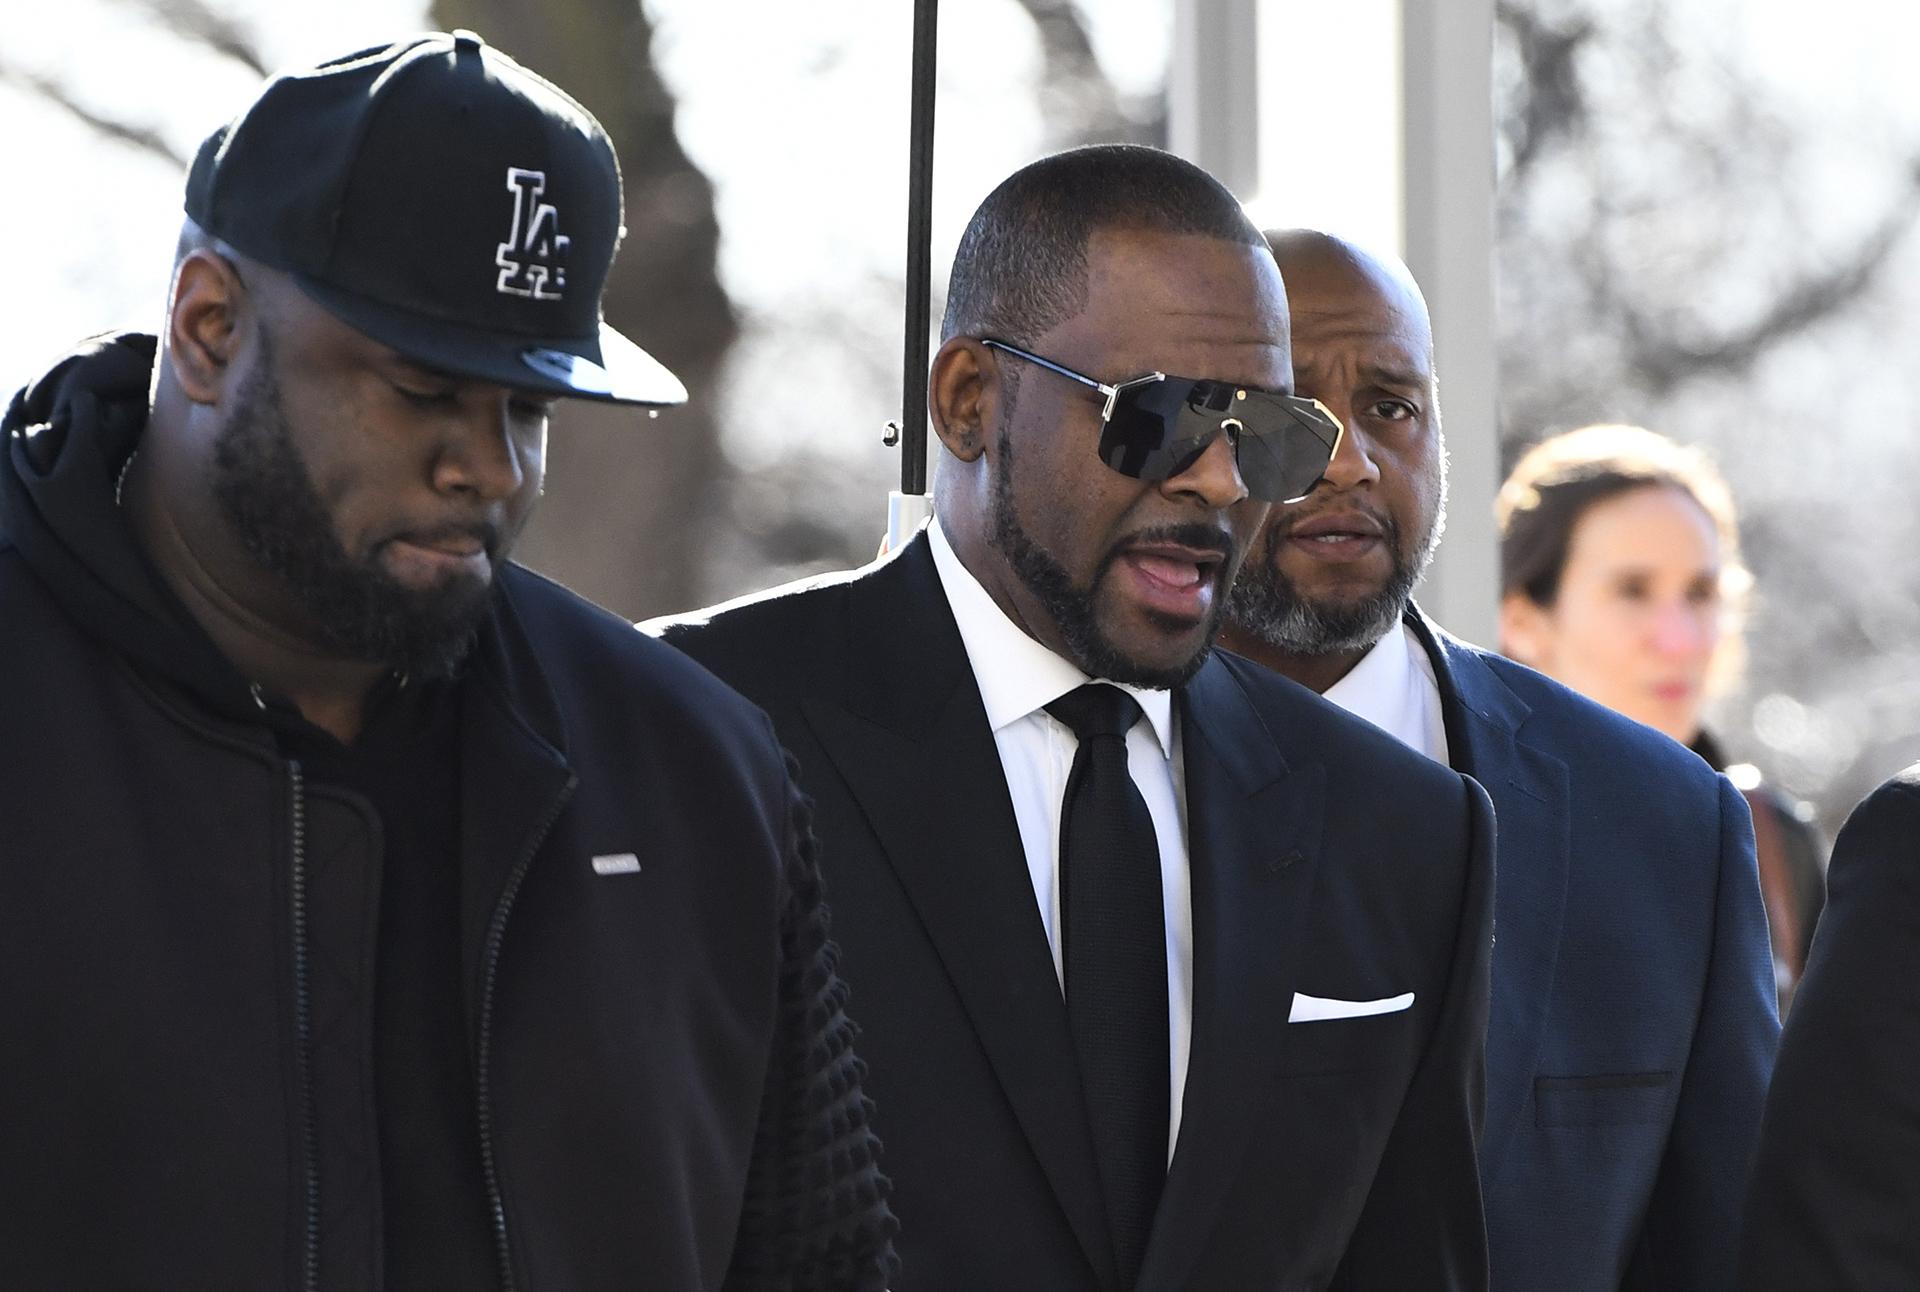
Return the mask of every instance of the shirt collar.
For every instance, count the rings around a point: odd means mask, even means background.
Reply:
[[[1431,665],[1417,636],[1403,622],[1381,637],[1342,678],[1324,693],[1324,697],[1347,711],[1398,737],[1402,742],[1437,757],[1441,755],[1429,747],[1436,735],[1443,742],[1444,734],[1429,732],[1429,708],[1437,708],[1438,687]]]
[[[992,730],[996,732],[1036,711],[1093,679],[1068,660],[1044,646],[1009,619],[952,548],[936,516],[929,527],[929,540],[936,570],[961,635]],[[1167,758],[1172,758],[1173,739],[1171,692],[1115,683],[1137,700]]]
[[[1396,628],[1382,636],[1339,681],[1324,692],[1325,698],[1378,726],[1390,730],[1399,714],[1407,684],[1410,665],[1404,634]]]

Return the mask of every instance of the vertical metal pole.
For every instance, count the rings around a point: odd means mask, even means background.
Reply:
[[[937,49],[937,0],[916,0],[914,19],[910,119],[910,157],[906,273],[906,308],[903,365],[901,491],[906,494],[925,494],[927,483],[927,387],[930,341],[931,253],[930,249]]]
[[[928,489],[927,400],[930,335],[931,268],[931,209],[933,170],[935,89],[937,62],[937,0],[915,0],[910,101],[910,140],[902,410],[898,431],[901,454],[901,487],[889,494],[887,548],[897,551],[932,514]]]

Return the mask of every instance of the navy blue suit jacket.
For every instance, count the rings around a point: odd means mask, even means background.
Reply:
[[[1482,1172],[1494,1292],[1731,1288],[1742,1198],[1779,1031],[1766,921],[1758,883],[1748,808],[1732,785],[1684,747],[1519,665],[1450,637],[1415,612],[1409,618],[1435,666],[1452,766],[1480,781],[1495,802],[1499,859]]]

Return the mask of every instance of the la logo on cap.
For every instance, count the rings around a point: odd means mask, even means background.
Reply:
[[[566,285],[565,255],[572,240],[559,232],[556,206],[541,200],[546,188],[546,173],[510,166],[506,173],[506,187],[513,195],[512,223],[507,240],[497,246],[496,263],[500,269],[495,288],[501,293],[543,300],[562,300]]]

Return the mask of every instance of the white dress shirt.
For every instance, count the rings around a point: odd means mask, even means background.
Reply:
[[[1402,621],[1397,632],[1386,633],[1341,680],[1325,692],[1323,697],[1401,740],[1405,744],[1443,764],[1450,765],[1438,684],[1430,659],[1415,632]]]
[[[1094,679],[1041,644],[1010,620],[953,551],[936,517],[928,531],[936,569],[963,641],[1001,760],[1041,920],[1049,942],[1057,978],[1063,980],[1059,867],[1059,836],[1064,794],[1078,743],[1072,730],[1043,710],[1045,705]],[[1168,1028],[1170,1059],[1169,1158],[1177,1140],[1191,1044],[1192,996],[1192,916],[1185,823],[1184,773],[1170,692],[1117,684],[1137,700],[1147,721],[1135,723],[1126,738],[1129,770],[1154,822],[1161,864],[1168,968]]]

